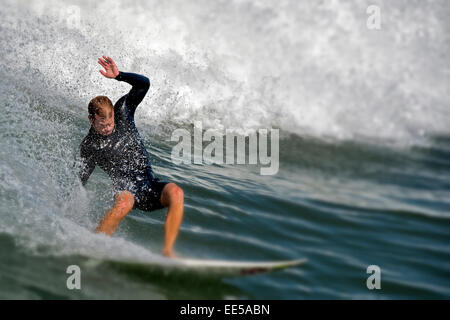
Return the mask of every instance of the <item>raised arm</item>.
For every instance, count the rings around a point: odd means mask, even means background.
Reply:
[[[126,96],[126,105],[130,110],[131,114],[135,114],[134,113],[137,107],[141,102],[144,98],[150,87],[150,82],[148,78],[142,75],[137,74],[133,73],[129,73],[120,71],[118,75],[115,79],[119,81],[124,81],[133,86]]]
[[[133,116],[137,107],[141,102],[145,96],[150,86],[150,82],[148,78],[142,75],[131,73],[123,72],[119,71],[113,59],[107,56],[103,56],[103,59],[101,58],[98,59],[98,63],[104,67],[106,71],[100,70],[100,72],[104,77],[116,79],[118,81],[123,81],[129,83],[132,87],[128,94],[124,96],[126,100],[126,105],[129,109]]]

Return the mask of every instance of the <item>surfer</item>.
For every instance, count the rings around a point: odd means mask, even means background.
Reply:
[[[97,233],[112,235],[123,218],[132,210],[136,208],[148,212],[168,207],[165,225],[164,247],[162,253],[168,257],[174,257],[173,248],[183,216],[184,198],[183,190],[174,183],[161,180],[155,176],[150,163],[149,156],[140,137],[134,121],[135,110],[145,96],[150,86],[150,82],[147,77],[133,73],[119,71],[113,59],[107,56],[103,56],[97,61],[105,70],[99,70],[104,77],[126,82],[132,86],[128,94],[124,95],[113,105],[110,99],[105,96],[97,96],[90,101],[88,107],[88,118],[92,126],[80,146],[82,165],[79,175],[83,187],[97,164],[112,179],[114,191],[114,205],[105,215],[96,229]]]

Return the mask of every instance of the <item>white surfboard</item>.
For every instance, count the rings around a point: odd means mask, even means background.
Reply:
[[[195,274],[199,276],[210,277],[238,277],[266,273],[292,267],[298,266],[305,263],[306,259],[261,262],[247,261],[204,260],[202,259],[176,258],[170,259],[166,258],[162,258],[154,261],[144,261],[116,260],[110,259],[104,260],[90,259],[89,265],[93,266],[104,262],[108,262],[142,270],[155,271],[160,271],[166,273],[171,273],[169,272]]]
[[[212,276],[231,277],[245,276],[270,272],[300,265],[306,262],[306,259],[279,261],[261,262],[239,261],[207,260],[195,259],[187,259],[179,259],[179,265],[175,268],[184,268],[192,272],[203,274],[207,274]]]

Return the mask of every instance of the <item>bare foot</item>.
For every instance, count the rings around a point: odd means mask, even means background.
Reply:
[[[178,258],[178,256],[174,254],[172,250],[163,250],[162,254],[167,257],[170,258]]]

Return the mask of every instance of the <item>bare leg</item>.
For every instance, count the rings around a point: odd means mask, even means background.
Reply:
[[[134,203],[134,196],[128,191],[122,191],[115,196],[115,202],[113,208],[109,210],[99,224],[96,230],[96,233],[104,233],[108,235],[112,235],[118,226],[121,220],[132,210]]]
[[[175,257],[173,251],[173,247],[178,234],[179,229],[182,221],[183,216],[184,202],[184,195],[183,190],[174,183],[168,183],[164,188],[162,192],[161,199],[161,204],[164,206],[169,206],[165,224],[165,236],[164,243],[163,254],[168,257]]]

